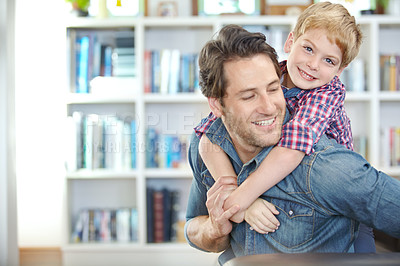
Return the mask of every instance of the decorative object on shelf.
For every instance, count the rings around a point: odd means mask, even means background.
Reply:
[[[219,1],[211,0],[192,0],[192,14],[195,15],[205,16],[222,15],[261,15],[265,4],[264,0],[255,0],[251,1],[247,0],[217,0]]]
[[[306,8],[314,2],[311,0],[300,0],[302,1],[296,0],[266,0],[265,8],[266,9],[262,12],[267,15],[287,15],[296,16],[300,14]]]
[[[165,1],[167,2],[162,2],[158,3],[157,14],[158,16],[165,17],[174,17],[178,15],[178,11],[177,4],[175,1]]]
[[[88,16],[88,11],[90,4],[90,0],[65,0],[66,2],[70,2],[72,6],[72,12],[78,16]]]
[[[89,11],[89,15],[95,17],[101,18],[114,17],[134,17],[145,16],[147,11],[147,0],[91,0]]]
[[[375,1],[355,0],[329,0],[330,1],[328,2],[337,3],[343,5],[349,12],[351,15],[355,16],[359,16],[363,14],[367,15],[372,13],[372,11],[376,9],[375,4],[376,6]],[[314,3],[328,1],[328,0],[314,0]],[[377,4],[380,0],[377,0]]]

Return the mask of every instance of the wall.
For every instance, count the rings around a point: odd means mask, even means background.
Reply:
[[[64,103],[66,58],[65,37],[64,25],[66,12],[65,10],[66,4],[64,0],[44,0],[40,1],[16,0],[16,26],[15,33],[16,93],[16,164],[18,203],[18,239],[20,247],[48,246],[59,246],[61,242],[62,209],[64,170],[62,151],[64,142],[63,129],[63,119],[66,113]]]
[[[13,266],[19,264],[17,237],[16,188],[15,161],[15,133],[14,104],[15,102],[14,89],[14,0],[8,0],[6,1],[0,1],[0,35],[2,38],[0,42],[0,137],[0,230],[0,265],[8,265]]]

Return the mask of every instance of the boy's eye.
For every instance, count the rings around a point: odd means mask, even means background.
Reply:
[[[328,58],[325,59],[327,63],[334,65],[335,65],[334,61]]]
[[[307,46],[305,46],[304,49],[309,52],[312,52],[312,48]]]

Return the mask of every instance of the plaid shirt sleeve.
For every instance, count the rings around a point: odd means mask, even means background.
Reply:
[[[343,108],[345,93],[344,87],[336,76],[331,82],[324,86],[308,91],[302,90],[299,99],[291,120],[283,126],[282,133],[282,137],[278,145],[279,146],[297,150],[305,152],[307,155],[313,153],[313,146],[326,131],[335,117],[339,109]]]
[[[200,139],[202,135],[207,132],[208,129],[217,118],[211,111],[210,113],[207,117],[203,118],[199,124],[195,127],[194,126],[194,130],[196,134]]]

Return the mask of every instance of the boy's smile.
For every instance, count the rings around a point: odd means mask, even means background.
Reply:
[[[311,89],[325,85],[335,77],[340,75],[343,69],[339,69],[342,58],[342,51],[335,43],[330,41],[325,30],[315,29],[307,31],[296,40],[292,39],[294,34],[290,33],[284,47],[285,52],[290,53],[287,62],[287,69],[289,74],[283,85],[289,88],[297,87],[301,89]]]

